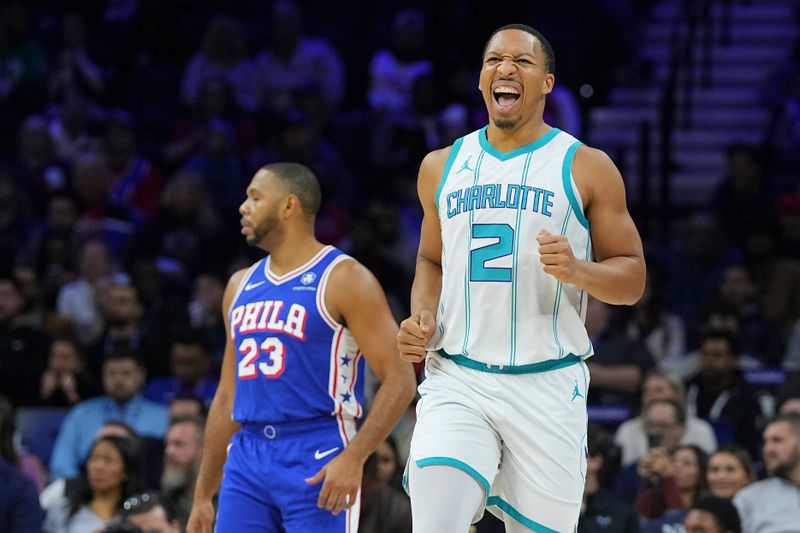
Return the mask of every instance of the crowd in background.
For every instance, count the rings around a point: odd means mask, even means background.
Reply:
[[[424,155],[487,123],[477,83],[481,46],[493,29],[513,19],[533,24],[555,47],[558,90],[549,100],[545,120],[574,134],[582,134],[587,110],[603,101],[615,81],[651,82],[637,55],[636,31],[648,17],[648,2],[563,0],[542,11],[534,2],[512,2],[502,14],[480,2],[315,2],[88,0],[72,3],[6,1],[0,8],[0,388],[0,507],[23,509],[29,523],[0,524],[1,531],[80,532],[99,529],[178,531],[186,521],[202,442],[205,411],[214,393],[226,336],[220,309],[227,276],[260,257],[240,237],[238,208],[251,175],[265,163],[287,160],[308,164],[321,181],[324,203],[316,224],[319,240],[341,247],[372,270],[384,286],[398,321],[407,315],[421,215],[416,196],[416,172]],[[596,351],[591,360],[589,468],[581,531],[656,531],[684,521],[689,509],[725,515],[735,493],[762,477],[791,480],[769,490],[800,490],[800,340],[800,189],[793,132],[800,126],[796,107],[800,54],[793,55],[764,91],[775,120],[762,146],[731,145],[717,191],[709,204],[673,221],[674,237],[644,233],[649,282],[641,302],[624,309],[591,300],[586,323]],[[364,469],[362,532],[410,532],[409,502],[398,486],[413,419],[413,409]],[[55,434],[13,440],[14,413],[50,413]],[[794,435],[794,452],[770,444]],[[752,492],[734,500],[740,510],[753,503]],[[595,88],[590,98],[574,96],[585,83]],[[496,526],[485,520],[477,528],[489,532]]]

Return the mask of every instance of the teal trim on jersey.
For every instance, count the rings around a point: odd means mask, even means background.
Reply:
[[[585,297],[585,293],[584,289],[581,289],[579,295],[579,302],[578,315],[580,316],[582,312]],[[590,234],[587,238],[587,243],[586,247],[584,261],[590,261],[591,239]],[[591,341],[590,346],[591,348]]]
[[[462,352],[468,355],[468,342],[470,330],[471,303],[470,298],[470,276],[468,271],[464,277],[465,289],[465,330],[464,339],[462,347]],[[481,151],[476,161],[475,169],[474,173],[473,186],[477,186],[479,174],[486,151]],[[470,259],[472,252],[471,244],[472,242],[472,234],[470,229],[468,237],[467,257],[466,268],[470,269]],[[470,210],[469,216],[470,228],[471,228],[474,221],[474,210]]]
[[[487,499],[487,506],[496,506],[519,523],[537,533],[560,533],[557,531],[547,527],[525,516],[510,504],[498,496],[492,496]]]
[[[581,362],[582,360],[579,356],[572,354],[556,359],[547,360],[536,363],[512,366],[490,365],[464,356],[460,354],[450,354],[441,349],[436,352],[441,356],[452,361],[460,366],[484,372],[496,374],[520,374],[539,373],[564,368]]]
[[[438,212],[440,195],[455,159],[463,142],[463,137],[457,139],[453,144],[449,155],[446,161],[440,182],[435,193],[435,201]]]
[[[520,202],[517,208],[516,221],[514,231],[514,237],[512,263],[512,282],[511,337],[511,348],[510,363],[512,366],[515,362],[516,353],[517,319],[516,315],[517,307],[517,292],[518,286],[517,282],[518,272],[519,240],[520,226],[522,207]],[[522,173],[521,186],[525,185],[527,181],[528,173],[532,159],[532,153],[528,153],[524,164]]]
[[[429,466],[449,466],[460,470],[466,473],[476,480],[483,488],[488,495],[490,489],[490,485],[487,479],[484,477],[476,470],[465,462],[449,457],[431,457],[415,461],[417,467],[421,468]]]
[[[579,141],[577,141],[568,148],[563,162],[562,171],[562,180],[564,189],[571,206],[575,212],[578,219],[585,228],[589,230],[589,222],[584,215],[582,206],[578,201],[572,186],[571,173],[571,167],[577,149],[583,144]]]
[[[557,285],[556,295],[554,299],[553,316],[552,322],[554,338],[559,349],[559,357],[563,356],[566,350],[560,342],[558,334],[558,312],[559,312],[561,296],[563,292],[563,284],[559,281]],[[561,230],[561,235],[565,235],[571,215],[573,210],[571,205],[567,208],[567,212]]]
[[[501,152],[489,143],[487,136],[488,125],[479,131],[479,141],[481,148],[494,157],[502,161],[505,161],[520,155],[534,151],[544,146],[562,131],[557,128],[553,128],[534,142],[528,144],[505,153]]]

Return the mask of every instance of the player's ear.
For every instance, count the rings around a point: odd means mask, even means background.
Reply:
[[[542,87],[542,94],[548,94],[552,92],[554,86],[555,80],[554,74],[548,73],[545,77]]]

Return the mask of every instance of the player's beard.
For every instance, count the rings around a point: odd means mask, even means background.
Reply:
[[[256,247],[260,245],[263,240],[270,232],[274,230],[277,225],[277,214],[271,213],[266,215],[262,221],[256,226],[252,226],[252,235],[246,239],[248,245],[252,247]]]
[[[504,118],[500,118],[494,117],[493,120],[495,126],[502,130],[514,130],[518,123],[517,119]]]

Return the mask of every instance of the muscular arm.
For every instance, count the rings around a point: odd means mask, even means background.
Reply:
[[[441,255],[442,249],[441,228],[437,210],[435,195],[442,176],[443,169],[451,148],[447,148],[429,153],[421,164],[418,180],[418,192],[423,211],[423,219],[414,280],[411,295],[411,308],[412,316],[402,322],[397,338],[400,357],[405,361],[418,362],[425,358],[427,343],[435,329],[435,321],[442,285]]]
[[[239,429],[239,425],[231,420],[235,385],[236,362],[235,349],[230,337],[228,311],[240,283],[246,271],[242,270],[232,275],[228,283],[223,299],[222,308],[227,337],[221,372],[220,381],[210,408],[205,431],[203,453],[195,488],[195,505],[202,502],[210,503],[214,495],[218,490],[221,482],[223,465],[226,459],[227,446],[233,434]]]
[[[630,305],[638,301],[644,289],[646,271],[641,239],[626,206],[624,185],[620,173],[605,152],[582,146],[576,153],[573,164],[572,173],[584,201],[586,215],[589,222],[595,258],[595,262],[580,262],[574,283],[602,301],[612,304]]]
[[[412,366],[399,358],[395,339],[398,329],[383,291],[375,277],[362,265],[354,261],[346,260],[336,266],[332,273],[325,296],[327,307],[335,318],[347,326],[372,369],[380,380],[381,384],[371,406],[370,411],[359,431],[342,453],[321,469],[309,482],[315,483],[325,479],[317,504],[336,513],[356,502],[355,495],[361,484],[363,465],[368,457],[389,434],[407,408],[414,394],[416,382]]]

